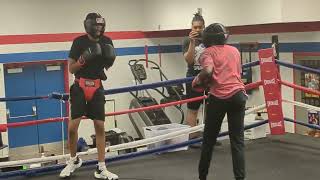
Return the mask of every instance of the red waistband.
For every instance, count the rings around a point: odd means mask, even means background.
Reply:
[[[81,78],[87,80],[95,81],[99,80],[101,84],[101,79],[93,79],[85,78]],[[75,78],[74,81],[79,83],[80,82],[80,78]]]

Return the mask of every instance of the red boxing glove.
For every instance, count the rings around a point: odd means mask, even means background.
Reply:
[[[212,79],[211,74],[204,71],[201,71],[194,79],[192,82],[192,86],[193,90],[195,90],[197,92],[203,92],[209,88],[212,84]]]
[[[203,83],[202,85],[198,78],[198,76],[196,76],[192,82],[192,89],[197,92],[200,92],[201,93],[205,91],[206,87],[205,85],[204,87]]]

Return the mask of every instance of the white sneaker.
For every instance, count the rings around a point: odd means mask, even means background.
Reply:
[[[112,173],[108,171],[106,167],[102,168],[104,169],[99,169],[98,165],[94,174],[95,178],[100,179],[113,180],[117,180],[120,178],[117,175]]]
[[[77,156],[75,161],[70,159],[71,160],[68,160],[66,164],[67,164],[66,166],[61,172],[59,176],[61,177],[59,178],[65,178],[70,177],[70,176],[77,168],[81,167],[82,163],[82,160],[78,157]]]

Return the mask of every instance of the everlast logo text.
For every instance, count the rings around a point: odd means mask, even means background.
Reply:
[[[272,62],[272,57],[267,57],[269,58],[261,58],[261,63],[262,63]]]
[[[281,127],[282,127],[282,122],[280,121],[278,122],[272,122],[270,126],[272,127],[270,128]]]
[[[276,101],[267,101],[267,105],[268,107],[271,106],[275,106],[279,105],[279,104],[278,100],[274,100]]]
[[[264,85],[272,84],[276,84],[275,78],[268,80],[264,80]]]

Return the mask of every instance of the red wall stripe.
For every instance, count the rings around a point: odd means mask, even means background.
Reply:
[[[20,35],[8,35],[0,36],[0,44],[18,44],[37,43],[56,42],[66,42],[71,41],[76,37],[84,33],[61,33],[59,34],[40,34]]]
[[[282,23],[262,24],[252,25],[238,26],[234,26],[228,27],[229,30],[231,34],[255,34],[270,33],[274,33],[295,32],[301,32],[316,31],[320,31],[320,21],[317,21],[313,22],[298,22]]]
[[[236,26],[232,26],[228,27],[230,34],[236,35],[239,34],[257,34],[270,33],[293,32],[301,32],[316,31],[320,31],[320,20],[315,22],[302,22],[282,23],[262,24],[252,25]],[[70,42],[76,37],[85,33],[60,33],[56,34],[40,34],[18,35],[0,35],[0,45],[11,44],[19,44],[36,43],[59,42]],[[154,31],[129,31],[109,32],[105,33],[114,40],[129,39],[155,38],[172,37],[180,37],[187,36],[189,32],[189,29],[182,29],[178,30]]]
[[[0,36],[0,45],[9,44],[18,44],[37,43],[58,42],[69,42],[73,40],[75,38],[79,36],[85,34],[83,33],[62,33],[58,34],[40,34],[20,35],[6,35]],[[114,40],[125,39],[138,39],[145,38],[145,34],[143,32],[139,31],[133,31],[129,32],[109,32],[105,34],[110,37]]]
[[[148,38],[155,38],[172,37],[183,37],[188,35],[190,30],[188,29],[183,29],[179,30],[175,30],[159,31],[148,31],[144,32],[144,33],[147,39]]]
[[[71,41],[78,36],[85,34],[83,33],[62,33],[58,34],[41,34],[19,35],[6,35],[0,36],[0,44],[18,44],[37,43],[58,42],[69,42]],[[180,37],[185,36],[188,32],[188,30],[171,30],[169,31],[152,31],[146,32],[138,31],[134,31],[112,32],[108,32],[105,34],[114,40],[129,39],[155,38],[168,37]]]
[[[26,62],[12,63],[4,64],[4,67],[9,68],[16,68],[21,67],[28,66],[36,64],[36,65],[39,64],[43,64],[50,65],[48,64],[55,65],[60,65],[62,63],[67,64],[67,60],[61,61],[63,60],[43,60],[41,61],[34,61]]]
[[[306,56],[320,56],[320,53],[318,52],[293,52],[293,57],[294,59],[298,57],[300,57],[303,56],[301,57]]]
[[[110,38],[114,40],[129,39],[140,39],[145,38],[145,34],[141,31],[121,31],[119,32],[107,32],[106,35],[110,37]]]

